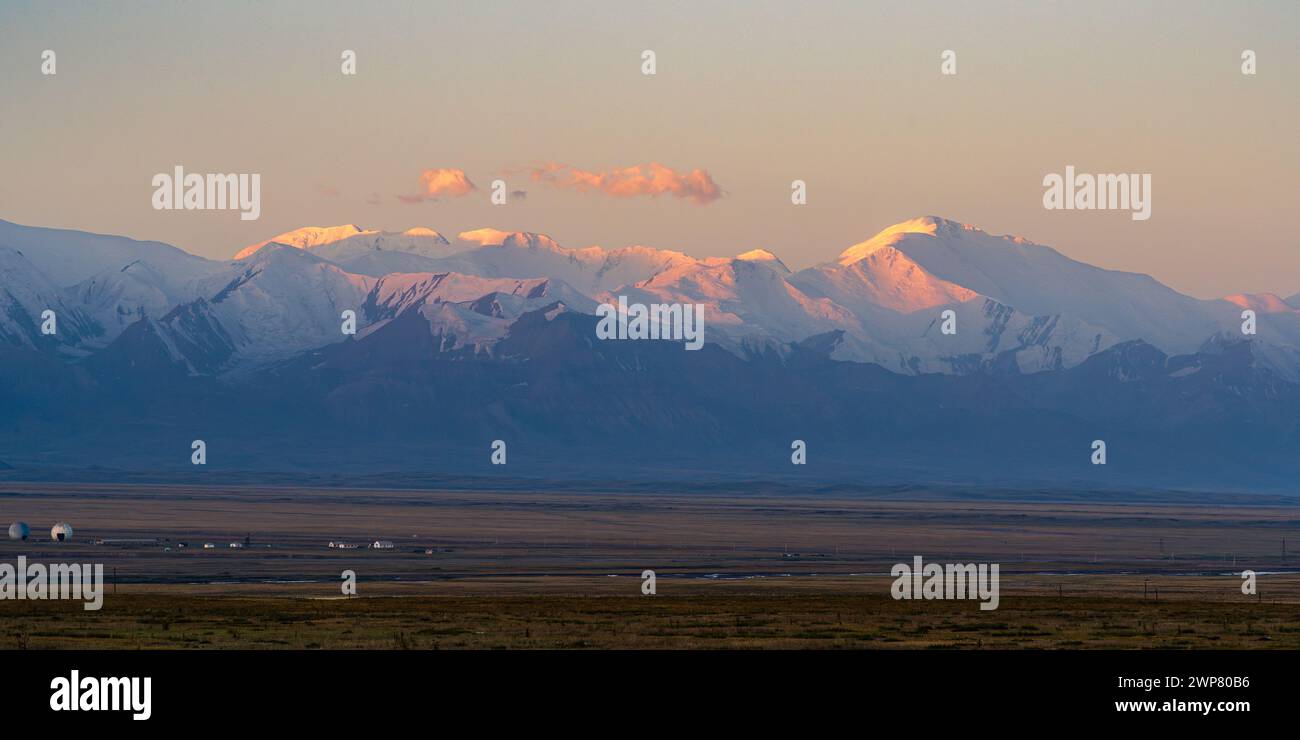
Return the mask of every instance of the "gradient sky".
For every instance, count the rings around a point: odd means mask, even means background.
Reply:
[[[74,228],[165,241],[210,258],[228,258],[241,247],[298,226],[351,223],[394,231],[424,225],[449,234],[484,226],[545,232],[567,246],[646,244],[706,257],[768,247],[795,269],[827,260],[891,223],[930,213],[1052,245],[1072,257],[1105,267],[1145,272],[1193,296],[1300,291],[1300,2],[699,2],[132,2],[84,4],[4,1],[0,18],[0,218],[25,224]],[[502,178],[528,197],[494,208],[486,188],[501,172],[549,161],[597,171],[656,161],[680,171],[706,169],[725,194],[707,206],[669,196],[622,198],[550,188],[516,174]],[[262,175],[262,218],[248,223],[232,212],[154,211],[150,179],[180,163],[193,172],[256,172]],[[1084,172],[1150,172],[1154,194],[1151,220],[1133,221],[1126,212],[1045,211],[1041,178],[1069,164]],[[466,196],[409,205],[396,197],[417,191],[422,170],[460,167],[481,190]],[[938,74],[942,49],[958,52],[957,76]],[[790,205],[790,181],[808,182],[808,206]],[[357,76],[339,74],[342,49],[358,52]],[[58,52],[58,75],[40,75],[41,50]],[[640,74],[642,49],[658,53],[658,75]],[[1257,51],[1258,75],[1240,74],[1240,53]]]

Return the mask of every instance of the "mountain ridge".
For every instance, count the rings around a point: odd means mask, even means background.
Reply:
[[[398,284],[397,275],[458,275],[447,284],[478,285],[482,294],[438,301],[464,305],[437,311],[462,337],[484,350],[502,337],[502,327],[462,312],[498,319],[518,317],[525,306],[514,293],[519,281],[549,279],[549,289],[572,310],[591,311],[598,302],[694,303],[707,307],[706,338],[743,358],[755,352],[786,352],[790,345],[830,331],[844,332],[834,351],[837,359],[878,364],[899,373],[970,373],[1012,361],[1022,373],[1064,369],[1120,342],[1141,338],[1168,353],[1190,353],[1240,328],[1242,307],[1257,309],[1261,355],[1283,370],[1300,357],[1300,312],[1273,294],[1240,294],[1208,302],[1182,295],[1146,275],[1092,267],[1020,236],[994,236],[974,226],[932,215],[897,223],[842,251],[839,259],[792,272],[770,249],[752,249],[731,257],[696,258],[678,251],[639,246],[567,248],[545,234],[484,228],[460,232],[452,240],[425,226],[390,233],[351,225],[297,228],[242,249],[232,263],[180,258],[174,246],[51,230],[46,242],[74,235],[75,244],[54,247],[60,257],[111,244],[97,259],[124,259],[67,286],[27,301],[60,306],[72,319],[61,350],[75,355],[100,351],[137,320],[159,320],[179,306],[202,300],[203,325],[222,326],[221,332],[194,342],[201,345],[235,344],[230,362],[267,362],[345,338],[337,328],[344,310],[360,310],[373,286]],[[7,228],[32,243],[42,230],[0,222],[0,238]],[[516,281],[515,285],[478,283],[468,279]],[[158,326],[167,335],[176,316]],[[22,335],[33,342],[29,320]]]
[[[974,227],[931,217],[904,222],[846,250],[848,257],[792,272],[770,250],[752,249],[731,257],[702,258],[646,247],[570,249],[541,234],[476,229],[449,240],[431,229],[375,237],[353,225],[307,248],[269,240],[239,261],[183,261],[174,275],[171,251],[114,240],[89,275],[80,267],[51,279],[21,251],[0,245],[0,454],[17,467],[98,465],[151,470],[189,470],[189,439],[205,439],[213,471],[402,471],[490,475],[483,452],[494,439],[509,441],[512,474],[538,475],[578,468],[592,475],[806,475],[788,462],[792,439],[808,443],[810,476],[842,483],[867,480],[1075,482],[1082,486],[1203,487],[1300,493],[1300,311],[1263,292],[1200,302],[1142,276],[1088,267],[1024,239],[992,236]],[[703,305],[704,344],[697,352],[671,340],[602,340],[596,334],[598,302]],[[96,238],[82,234],[49,252],[61,259],[95,247]],[[57,336],[39,333],[40,311],[52,307],[60,319]],[[1089,463],[1094,440],[1105,440],[1111,458],[1105,467]],[[1257,335],[1242,334],[1244,307],[1256,310]],[[382,271],[396,263],[419,270]]]

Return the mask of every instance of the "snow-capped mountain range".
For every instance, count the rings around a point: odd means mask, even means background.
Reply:
[[[1269,293],[1202,300],[1178,293],[1148,276],[1098,268],[1068,258],[1050,247],[935,217],[900,222],[843,251],[838,260],[793,272],[772,252],[753,248],[733,258],[696,258],[680,252],[641,246],[569,249],[542,234],[479,229],[448,238],[428,227],[385,233],[352,225],[301,228],[246,247],[229,262],[206,260],[161,243],[0,222],[0,342],[51,349],[76,358],[105,349],[136,323],[147,322],[192,373],[219,373],[242,371],[346,339],[339,329],[344,310],[356,311],[361,335],[406,310],[419,310],[450,348],[470,347],[490,354],[518,315],[556,301],[573,311],[592,313],[597,302],[690,303],[705,305],[705,340],[741,356],[786,351],[793,344],[834,330],[842,335],[833,352],[834,359],[878,364],[894,372],[965,374],[997,366],[1026,373],[1069,368],[1121,342],[1140,339],[1169,354],[1185,354],[1242,338],[1242,310],[1257,313],[1256,356],[1285,378],[1300,379],[1300,293],[1285,300]],[[55,338],[39,333],[40,315],[47,308],[60,316]],[[956,334],[940,332],[945,310],[956,312]]]
[[[418,471],[483,475],[488,442],[509,438],[511,467],[529,475],[627,476],[639,465],[652,477],[700,472],[790,475],[790,439],[808,441],[811,474],[832,481],[1082,481],[1082,485],[1207,486],[1300,493],[1300,295],[1247,294],[1203,301],[1178,293],[1149,277],[1091,267],[1044,246],[931,216],[899,223],[846,250],[835,260],[795,272],[766,249],[744,249],[734,258],[703,258],[644,246],[570,249],[544,235],[483,229],[445,236],[429,228],[390,233],[349,226],[299,229],[242,249],[237,260],[205,260],[165,244],[0,223],[0,459],[19,468],[100,465],[142,471],[189,470],[189,440],[207,439],[213,470]],[[686,302],[705,305],[702,351],[685,351],[677,341],[599,341],[597,305],[623,296],[631,303]],[[1110,463],[1093,466],[1090,445],[1101,438],[1111,447]],[[1255,311],[1257,334],[1242,334],[1242,312]],[[57,316],[57,334],[41,333],[47,311]],[[355,312],[356,334],[342,332],[346,312]],[[948,310],[954,311],[956,335],[941,331]]]

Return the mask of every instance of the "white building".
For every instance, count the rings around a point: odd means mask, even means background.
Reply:
[[[393,549],[394,545],[392,541],[384,540],[377,540],[371,545],[372,549]]]

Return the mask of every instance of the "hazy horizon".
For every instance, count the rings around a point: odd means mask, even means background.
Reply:
[[[1146,274],[1197,298],[1300,291],[1300,244],[1292,223],[1300,171],[1298,5],[1284,2],[1030,4],[856,3],[612,6],[597,3],[434,5],[317,3],[308,17],[292,5],[154,3],[74,8],[16,1],[0,8],[0,92],[6,101],[0,124],[0,218],[25,225],[83,230],[165,242],[215,260],[295,227],[346,224],[394,232],[424,225],[448,235],[482,227],[541,232],[570,247],[643,244],[704,257],[768,248],[795,270],[826,261],[891,224],[930,214],[1029,239],[1096,266]],[[193,172],[260,172],[263,202],[259,220],[241,221],[235,212],[153,211],[151,177],[178,164]],[[1069,165],[1090,173],[1151,173],[1153,216],[1134,222],[1125,211],[1047,211],[1042,206],[1042,178]],[[444,189],[438,199],[417,198],[423,172],[461,170],[474,187]],[[637,191],[615,181],[620,170],[652,163],[671,169],[665,181]],[[499,178],[527,196],[491,206],[490,183]],[[790,182],[807,182],[808,205],[790,205]],[[957,75],[940,75],[940,53],[957,51]],[[1243,49],[1258,53],[1258,74],[1240,74]],[[340,74],[340,53],[356,50],[357,75]],[[44,49],[57,52],[57,75],[40,73]],[[657,74],[640,73],[645,49],[656,52]]]

